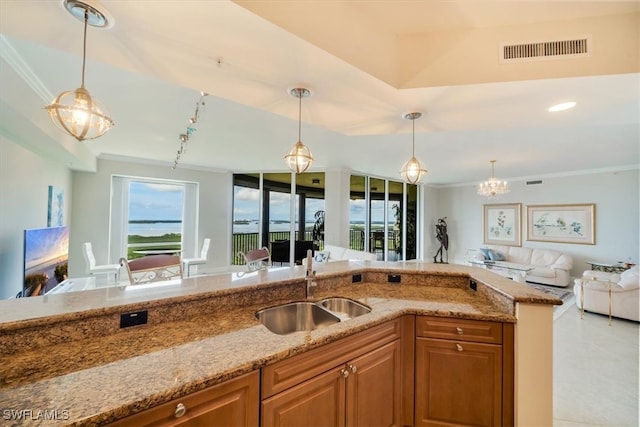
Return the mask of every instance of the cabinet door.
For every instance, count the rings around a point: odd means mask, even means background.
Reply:
[[[217,427],[239,426],[252,427],[258,425],[259,393],[259,373],[256,371],[251,373],[174,400],[115,422],[111,426],[128,426],[137,427],[144,426]]]
[[[415,416],[416,426],[482,426],[493,427],[502,425],[502,407],[501,403],[502,387],[502,347],[498,345],[419,338],[416,341],[416,372]]]
[[[400,340],[396,340],[349,362],[346,367],[349,374],[346,382],[347,404],[347,426],[354,427],[398,426],[402,425],[401,408],[401,349]]]
[[[333,369],[262,401],[262,427],[332,426],[341,427],[345,425],[345,390],[344,365]]]

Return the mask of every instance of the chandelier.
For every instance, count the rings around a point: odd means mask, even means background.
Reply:
[[[290,94],[295,97],[299,98],[299,116],[298,141],[284,158],[290,170],[294,171],[298,174],[305,172],[310,167],[314,160],[309,148],[301,142],[301,101],[303,97],[309,97],[311,93],[307,88],[294,88],[290,90]]]
[[[91,97],[84,84],[86,57],[86,44],[87,26],[105,27],[110,24],[104,14],[92,6],[79,0],[64,0],[64,6],[75,17],[84,21],[82,75],[81,86],[75,90],[62,92],[45,108],[54,124],[75,138],[79,141],[98,138],[110,129],[114,123],[105,110],[100,105],[96,99]]]
[[[423,113],[417,112],[403,114],[404,119],[412,121],[412,156],[403,166],[400,172],[402,177],[410,184],[417,184],[428,171],[424,167],[422,163],[415,157],[415,120],[421,117]]]
[[[507,182],[495,179],[494,168],[496,160],[491,160],[491,176],[486,182],[480,183],[477,192],[478,195],[480,195],[491,198],[496,197],[500,195],[508,193],[510,190]]]

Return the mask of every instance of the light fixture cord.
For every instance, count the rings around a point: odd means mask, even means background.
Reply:
[[[301,141],[301,109],[302,91],[300,90],[298,90],[297,94],[299,98],[299,134],[298,141]]]
[[[81,87],[84,88],[85,71],[86,55],[86,41],[87,33],[88,17],[88,13],[89,15],[88,9],[85,8],[84,15],[84,26],[83,47],[83,55],[82,70],[82,74]]]
[[[415,119],[416,118],[412,119],[412,157],[415,157]]]

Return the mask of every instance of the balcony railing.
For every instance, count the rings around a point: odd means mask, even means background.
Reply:
[[[238,252],[246,252],[250,250],[259,248],[263,245],[259,242],[259,233],[234,233],[232,237],[232,265],[240,265],[244,263],[244,259],[240,256],[238,256]],[[384,259],[384,234],[380,231],[371,231],[369,247],[371,252],[378,254],[378,260]],[[349,235],[350,237],[349,249],[364,251],[364,234],[363,230],[357,229],[350,229]],[[399,246],[399,231],[395,230],[390,230],[388,234],[388,249],[390,253],[396,253],[396,250]],[[290,235],[289,231],[270,232],[268,241],[289,240]],[[312,231],[305,231],[303,239],[299,239],[299,233],[295,231],[295,240],[312,240]]]

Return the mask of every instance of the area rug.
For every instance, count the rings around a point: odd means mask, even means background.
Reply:
[[[526,285],[537,289],[541,291],[551,295],[562,300],[563,304],[560,306],[554,306],[554,320],[563,314],[567,310],[575,304],[575,296],[573,292],[573,287],[570,285],[566,288],[530,283],[527,282]]]

